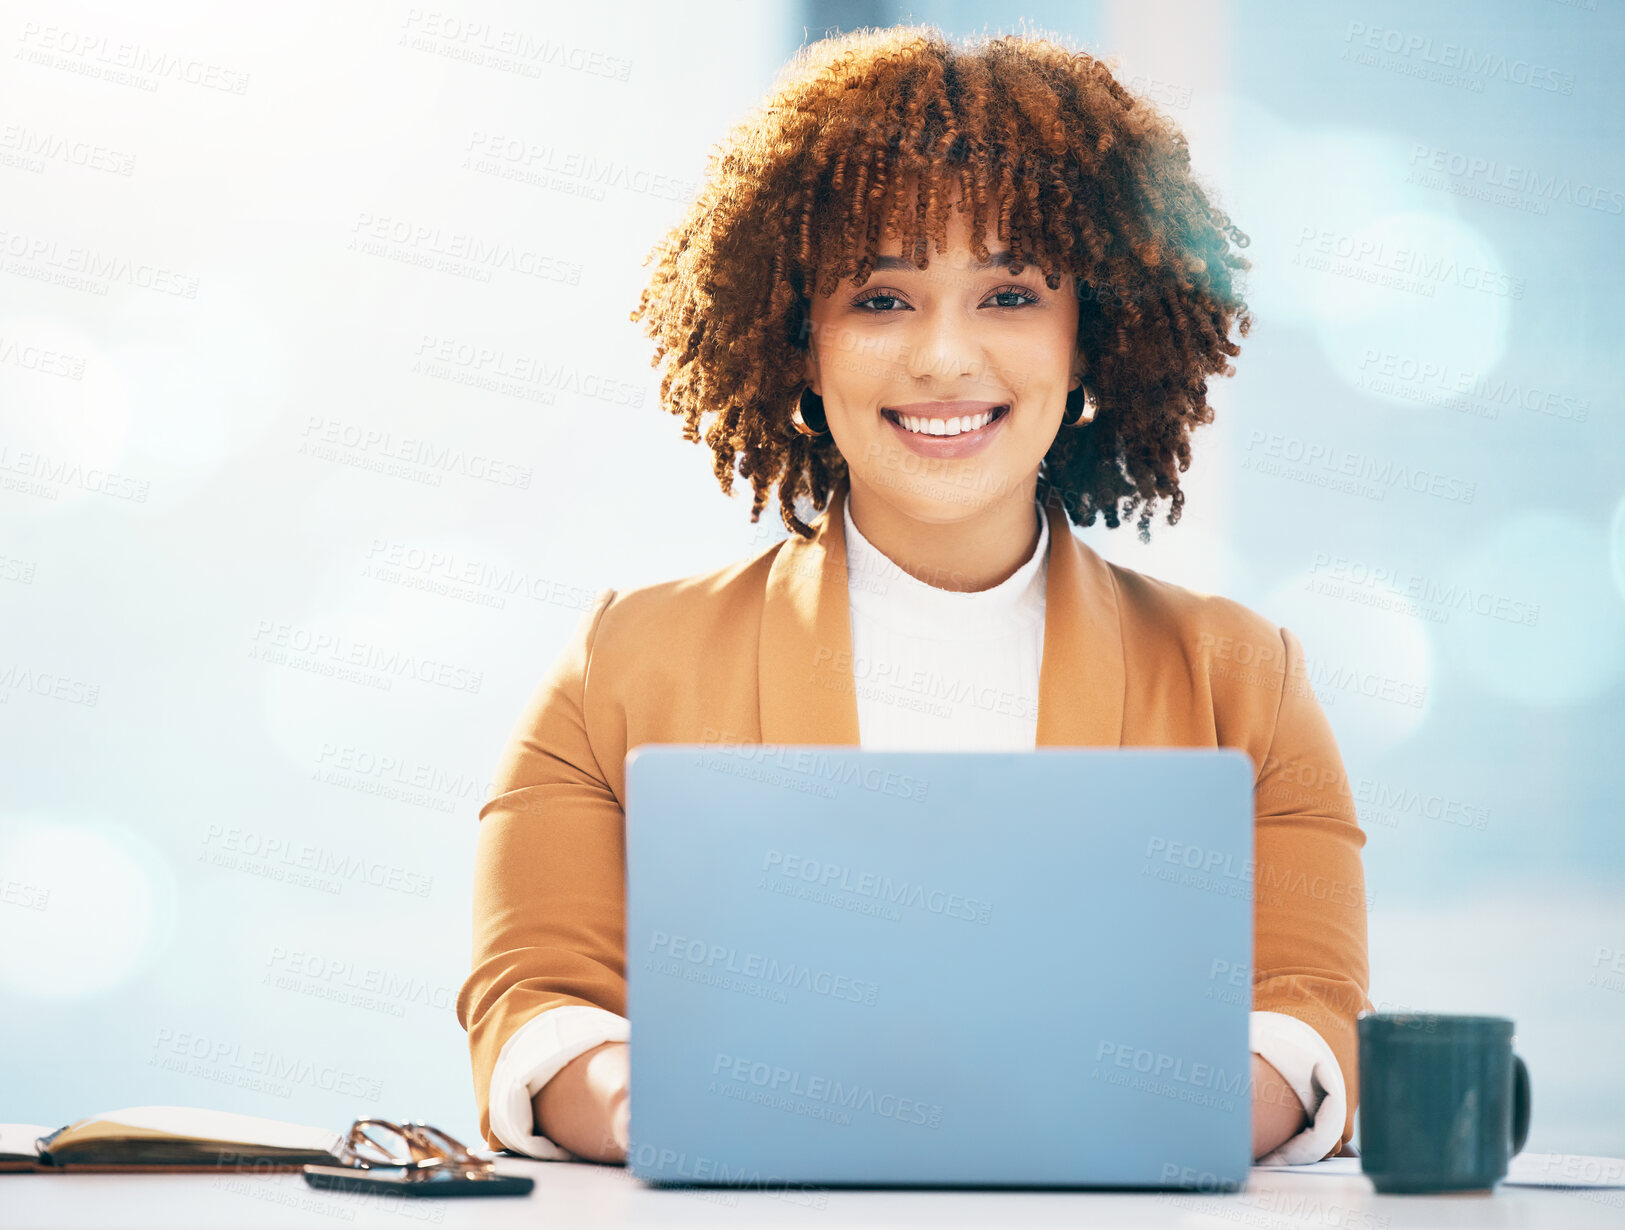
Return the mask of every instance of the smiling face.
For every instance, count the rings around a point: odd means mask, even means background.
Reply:
[[[991,223],[982,237],[992,259],[983,266],[972,251],[968,217],[957,210],[957,200],[947,222],[948,253],[932,251],[925,271],[902,259],[900,238],[883,239],[877,266],[861,289],[844,280],[832,296],[812,296],[807,381],[822,399],[830,432],[848,467],[856,507],[880,501],[911,521],[940,524],[968,519],[998,505],[1029,504],[1034,500],[1039,464],[1057,437],[1068,390],[1081,383],[1082,367],[1076,348],[1079,309],[1070,275],[1053,291],[1035,264],[1014,275]]]

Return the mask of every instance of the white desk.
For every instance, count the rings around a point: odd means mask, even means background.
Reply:
[[[224,1227],[469,1227],[550,1230],[556,1227],[913,1227],[930,1230],[946,1227],[1179,1227],[1183,1230],[1282,1230],[1299,1225],[1321,1230],[1403,1230],[1424,1227],[1562,1230],[1625,1226],[1625,1189],[1546,1189],[1499,1186],[1493,1195],[1379,1197],[1365,1178],[1255,1171],[1245,1192],[1226,1194],[827,1190],[772,1195],[755,1190],[646,1188],[620,1167],[502,1158],[498,1169],[534,1176],[537,1185],[529,1196],[470,1199],[410,1200],[326,1192],[309,1187],[300,1175],[202,1175],[0,1174],[0,1227],[10,1230]]]

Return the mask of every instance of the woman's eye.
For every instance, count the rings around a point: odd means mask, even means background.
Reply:
[[[870,295],[857,301],[855,305],[860,308],[869,307],[883,302],[889,306],[870,308],[880,314],[894,310],[890,305],[903,302],[899,297],[881,292]]]
[[[1023,306],[1028,303],[1038,303],[1038,297],[1028,290],[1020,287],[1007,287],[994,292],[991,299],[1001,300],[1016,297],[1016,302],[998,302],[994,306],[1010,308]]]

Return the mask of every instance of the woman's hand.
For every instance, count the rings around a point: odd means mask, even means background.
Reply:
[[[575,1058],[548,1081],[532,1100],[535,1122],[541,1134],[579,1158],[598,1162],[625,1163],[629,1141],[629,1043],[609,1041]]]
[[[1255,1052],[1251,1057],[1252,1117],[1252,1156],[1255,1161],[1267,1154],[1308,1126],[1308,1116],[1304,1105],[1279,1072]]]

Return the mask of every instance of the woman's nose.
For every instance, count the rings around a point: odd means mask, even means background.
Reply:
[[[982,348],[976,337],[974,322],[966,319],[962,312],[951,310],[919,311],[919,319],[913,323],[907,363],[910,376],[948,379],[975,374],[983,360]]]

